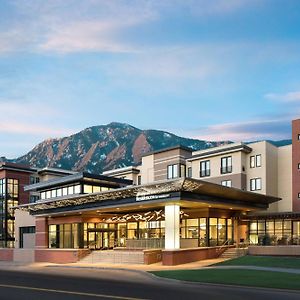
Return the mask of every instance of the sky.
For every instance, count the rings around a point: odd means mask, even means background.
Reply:
[[[107,124],[113,121],[127,123],[142,129],[161,129],[186,137],[210,140],[248,141],[262,139],[289,139],[291,135],[291,119],[300,118],[300,0],[86,0],[0,0],[0,155],[11,159],[24,154],[45,139],[67,136],[90,126]]]

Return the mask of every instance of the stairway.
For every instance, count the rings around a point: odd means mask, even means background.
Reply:
[[[247,254],[248,250],[247,248],[229,248],[223,252],[220,256],[220,258],[229,259],[238,258],[236,257],[245,256]]]
[[[138,251],[116,250],[102,250],[100,251],[94,251],[82,259],[79,263],[85,263],[89,264],[93,263],[114,264],[144,264],[144,255],[143,251]]]

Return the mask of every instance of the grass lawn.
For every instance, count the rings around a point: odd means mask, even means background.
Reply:
[[[259,256],[245,256],[230,260],[215,264],[215,266],[253,266],[270,267],[287,268],[300,269],[300,258],[285,257]]]
[[[199,270],[186,270],[164,271],[160,271],[150,272],[156,275],[162,277],[175,279],[180,280],[197,282],[210,283],[224,284],[237,285],[261,287],[271,288],[288,289],[300,290],[300,274],[294,274],[277,272],[263,271],[250,270],[230,269],[201,269]]]

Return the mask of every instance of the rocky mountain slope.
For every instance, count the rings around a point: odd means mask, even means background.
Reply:
[[[200,140],[184,138],[164,131],[154,130],[141,130],[130,125],[119,123],[109,123],[111,124],[91,127],[70,136],[58,139],[52,139],[46,140],[39,144],[27,154],[14,160],[16,163],[25,163],[37,167],[55,167],[80,171],[84,170],[90,172],[99,174],[103,171],[140,163],[142,155],[147,152],[161,149],[177,145],[182,145],[196,150],[203,149],[229,142],[211,142]]]

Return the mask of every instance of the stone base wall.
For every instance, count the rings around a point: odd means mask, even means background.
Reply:
[[[1,248],[0,251],[0,261],[13,261],[13,257],[14,249],[12,248]]]
[[[163,261],[162,260],[162,250],[160,249],[155,249],[151,250],[144,250],[144,264],[148,265],[151,264],[159,262]]]
[[[15,248],[13,252],[13,261],[20,262],[26,262],[31,263],[35,261],[35,249]]]
[[[226,249],[231,248],[236,246],[226,246],[221,248],[219,247],[209,247],[184,249],[172,250],[163,250],[162,253],[162,261],[163,265],[177,265],[198,261],[208,259],[216,258],[220,256]]]
[[[281,246],[249,246],[248,251],[249,255],[268,256],[300,256],[300,245],[283,245]]]
[[[41,262],[60,263],[62,264],[67,263],[73,263],[77,262],[83,258],[90,253],[90,249],[38,249],[40,250],[35,250],[35,262]]]

